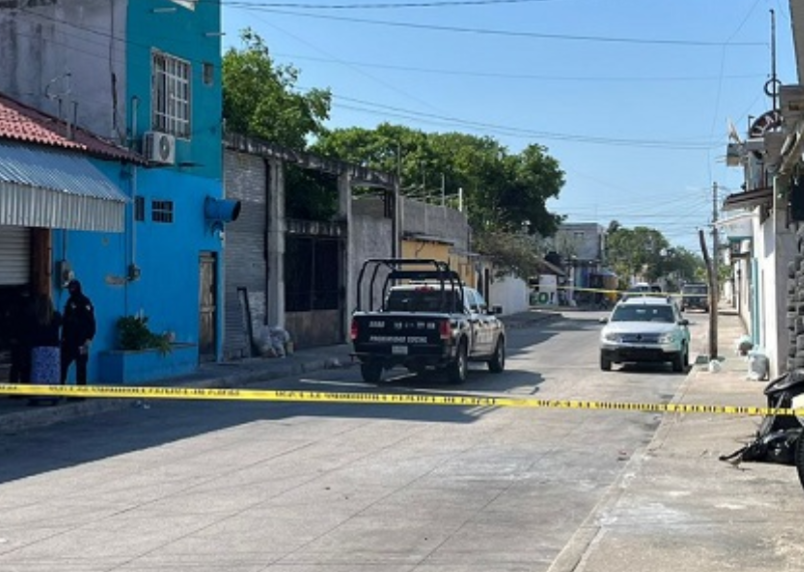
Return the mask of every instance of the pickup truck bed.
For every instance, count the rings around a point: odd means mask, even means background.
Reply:
[[[482,297],[476,290],[463,286],[453,273],[442,267],[443,262],[416,260],[385,259],[368,261],[364,264],[388,264],[392,269],[385,283],[382,307],[377,309],[357,310],[352,314],[351,337],[354,350],[353,355],[359,359],[364,380],[370,383],[381,381],[383,371],[400,365],[412,372],[421,373],[430,370],[444,370],[454,384],[465,381],[469,361],[486,361],[493,372],[503,372],[505,357],[505,327],[487,307]],[[415,272],[416,281],[393,285],[387,282],[409,278],[411,274],[397,269],[397,265],[412,264],[420,265],[434,262],[437,268],[429,275],[420,271]],[[443,279],[445,273],[451,278],[447,281]]]

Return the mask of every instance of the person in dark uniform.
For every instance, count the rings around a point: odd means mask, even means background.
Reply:
[[[69,298],[66,304],[62,319],[61,346],[61,385],[65,384],[69,367],[74,360],[76,364],[76,384],[81,385],[86,385],[89,348],[96,332],[96,326],[94,308],[88,297],[83,294],[81,284],[78,280],[71,280],[68,285]]]

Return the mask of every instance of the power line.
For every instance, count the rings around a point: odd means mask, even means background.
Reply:
[[[341,62],[346,66],[351,68],[358,73],[383,86],[435,111],[442,111],[428,102],[399,88],[360,69],[347,63]],[[255,17],[270,27],[275,29],[314,49],[319,52],[330,55],[327,51],[323,50],[292,33],[264,20],[259,16]]]
[[[427,2],[410,2],[390,3],[386,2],[376,3],[328,4],[317,4],[290,2],[249,2],[225,1],[221,4],[237,9],[278,8],[290,8],[320,10],[328,10],[397,9],[466,6],[497,5],[502,4],[519,4],[553,2],[557,0],[442,0]]]
[[[544,33],[509,30],[500,30],[481,28],[471,28],[465,27],[381,20],[297,12],[265,8],[258,10],[274,14],[366,24],[382,26],[430,30],[434,31],[530,38],[548,40],[611,43],[618,43],[642,45],[659,45],[693,47],[722,47],[728,43],[705,40],[685,40],[652,38],[633,38]],[[767,42],[730,42],[727,46],[764,46]]]
[[[656,76],[650,77],[636,76],[561,76],[526,74],[517,74],[497,72],[427,68],[366,62],[347,61],[336,58],[323,58],[282,53],[274,53],[274,57],[283,57],[292,60],[303,60],[327,63],[334,63],[364,67],[445,75],[515,79],[549,81],[587,82],[693,82],[720,81],[720,76]],[[721,76],[728,79],[754,79],[765,78],[765,73],[760,74],[742,74]]]
[[[333,101],[342,100],[377,107],[375,109],[339,104],[341,108],[375,114],[393,116],[441,124],[458,125],[484,130],[490,130],[511,136],[528,137],[539,137],[544,139],[553,140],[649,148],[684,150],[690,151],[699,150],[705,150],[719,146],[720,142],[688,142],[661,140],[622,139],[550,132],[464,120],[459,118],[414,111],[396,107],[384,105],[344,96],[333,93]]]

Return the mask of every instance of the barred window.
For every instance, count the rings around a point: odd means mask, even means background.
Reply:
[[[203,77],[203,81],[204,85],[211,86],[214,84],[214,75],[215,69],[213,64],[208,62],[204,62],[202,67]]]
[[[173,221],[174,208],[173,201],[165,200],[153,200],[151,204],[151,217],[153,222],[166,223],[172,223]]]
[[[135,221],[145,221],[145,204],[144,197],[140,196],[136,196],[134,204],[134,217]]]
[[[191,132],[191,66],[188,62],[154,50],[152,58],[152,128],[157,131],[164,132],[182,138],[189,139]]]

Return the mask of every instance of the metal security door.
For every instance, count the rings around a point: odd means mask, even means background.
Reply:
[[[0,226],[0,286],[12,286],[24,285],[30,282],[31,248],[31,232],[29,228],[22,227]]]
[[[200,279],[199,284],[200,288],[199,297],[200,312],[199,331],[199,357],[201,361],[214,361],[216,357],[216,341],[215,328],[217,321],[217,300],[216,257],[214,252],[203,252],[200,256],[199,263]]]

